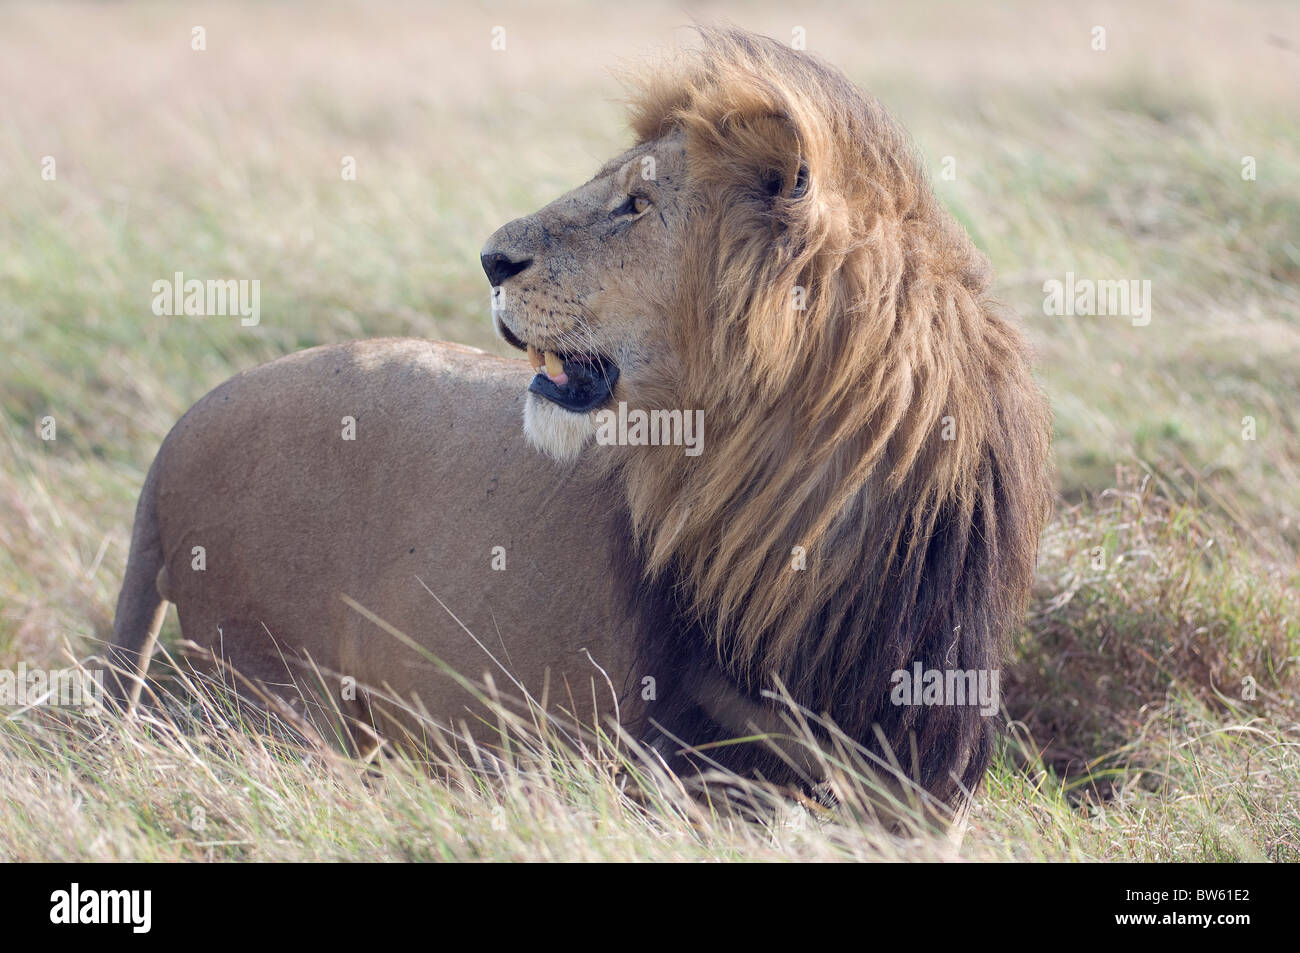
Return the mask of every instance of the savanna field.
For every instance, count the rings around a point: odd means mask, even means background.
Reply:
[[[0,708],[0,860],[1194,860],[1300,861],[1300,7],[1289,3],[933,3],[669,4],[434,5],[13,3],[0,11],[0,669],[64,667],[99,650],[110,632],[138,492],[161,439],[190,404],[230,375],[300,348],[352,338],[403,335],[452,340],[507,354],[493,335],[478,251],[491,231],[585,180],[626,145],[617,73],[670,44],[690,42],[690,21],[729,22],[808,47],[883,101],[912,133],[939,196],[996,266],[998,294],[1022,316],[1055,417],[1057,510],[1043,538],[1035,597],[1003,670],[1004,742],[960,844],[933,833],[882,827],[854,796],[861,779],[843,767],[837,808],[778,800],[756,820],[693,796],[598,735],[574,752],[538,723],[507,724],[519,757],[502,779],[466,767],[436,780],[397,761],[378,771],[327,751],[307,751],[196,687],[175,682],[179,710],[134,721]],[[259,279],[261,322],[154,314],[152,284],[174,276]],[[1150,317],[1045,314],[1044,283],[1068,277],[1150,282]],[[162,633],[167,646],[180,636],[173,612]]]

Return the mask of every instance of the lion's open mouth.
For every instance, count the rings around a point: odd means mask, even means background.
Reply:
[[[514,347],[527,352],[528,362],[537,372],[529,387],[530,391],[574,413],[585,413],[596,409],[609,400],[619,376],[619,368],[613,361],[600,355],[586,354],[563,354],[548,350],[544,351],[519,339],[502,321],[497,324],[505,340]]]
[[[575,413],[585,413],[597,408],[609,400],[620,371],[613,362],[596,355],[561,355],[551,351],[541,352],[531,345],[527,348],[530,362],[538,372],[530,384],[529,390]]]

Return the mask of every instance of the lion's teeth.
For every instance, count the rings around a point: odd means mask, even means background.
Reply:
[[[527,355],[529,364],[535,370],[540,372],[545,363],[541,350],[530,344],[527,347]]]
[[[550,351],[545,351],[545,364],[547,372],[551,378],[558,378],[564,373],[563,368],[563,362],[559,356]]]

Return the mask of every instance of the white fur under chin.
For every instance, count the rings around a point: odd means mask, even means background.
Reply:
[[[597,431],[594,412],[581,414],[568,411],[549,401],[530,392],[527,396],[524,409],[524,433],[529,443],[535,448],[560,462],[568,462],[575,459]]]

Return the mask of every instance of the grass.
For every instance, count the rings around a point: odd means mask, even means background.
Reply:
[[[809,45],[880,96],[913,132],[939,194],[996,265],[999,293],[1024,317],[1055,412],[1060,508],[1044,539],[1035,599],[1004,674],[1009,732],[960,848],[926,831],[889,832],[852,809],[829,812],[778,801],[760,821],[741,820],[734,807],[685,797],[675,783],[599,736],[578,756],[529,721],[510,727],[522,757],[505,773],[467,768],[437,783],[403,762],[373,767],[294,745],[206,690],[182,691],[177,714],[140,722],[0,712],[0,859],[649,859],[1300,860],[1300,560],[1300,416],[1300,88],[1295,85],[1300,13],[1284,4],[1006,4],[986,9],[935,0],[923,5],[708,6],[699,12],[783,37],[804,26]],[[0,43],[0,227],[0,668],[86,656],[108,634],[139,484],[163,434],[195,399],[233,373],[297,348],[354,337],[407,334],[493,347],[477,250],[490,231],[581,181],[624,142],[611,67],[674,40],[688,15],[673,7],[641,3],[608,17],[577,1],[541,13],[522,6],[465,6],[453,14],[398,3],[380,17],[343,5],[222,5],[190,14],[165,5],[9,4]],[[263,323],[243,329],[235,318],[156,318],[149,309],[152,281],[179,270],[196,277],[259,277]],[[1042,283],[1066,275],[1151,280],[1153,320],[1044,316]],[[840,790],[850,808],[869,781],[846,769]],[[491,26],[507,27],[507,51],[489,50]],[[193,24],[206,26],[207,51],[189,49]],[[1107,27],[1107,51],[1088,47],[1096,24]],[[58,439],[39,440],[38,421],[53,416]],[[339,175],[344,155],[357,158],[356,182]],[[1256,179],[1241,178],[1242,156],[1255,157]],[[43,157],[55,157],[57,178],[41,179]]]

